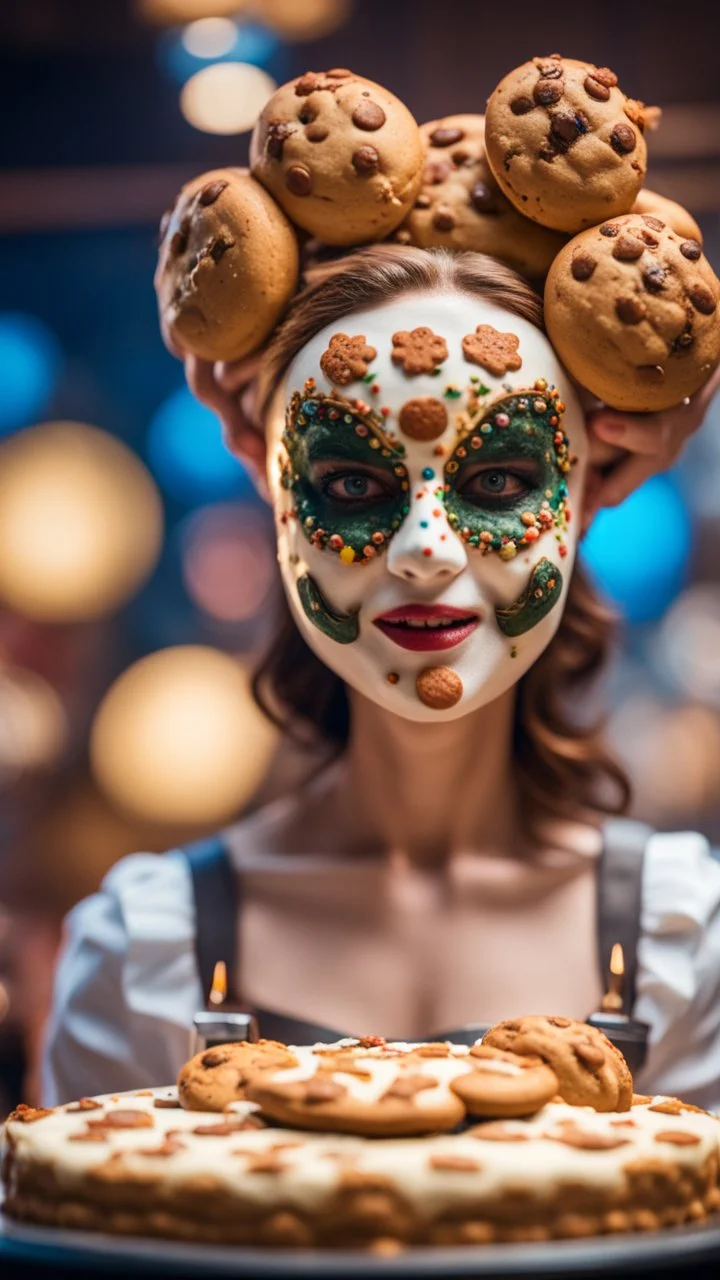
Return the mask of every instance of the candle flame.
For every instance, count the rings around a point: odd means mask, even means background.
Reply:
[[[624,976],[625,969],[623,949],[621,944],[617,943],[613,945],[610,962],[610,970],[613,975],[620,977]]]
[[[212,1005],[220,1005],[224,1003],[227,995],[227,972],[226,963],[221,960],[215,963],[213,974],[212,984],[209,995],[209,1003]]]

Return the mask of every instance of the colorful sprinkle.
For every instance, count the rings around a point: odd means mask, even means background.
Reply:
[[[390,684],[394,685],[398,683],[400,678],[398,673],[394,672],[389,672],[387,675],[387,680]]]
[[[423,551],[423,555],[427,557],[433,556],[432,555],[432,549],[430,548],[424,548]]]
[[[429,481],[435,478],[435,471],[429,467],[425,467],[422,472],[422,478]]]
[[[352,547],[344,547],[340,552],[339,558],[344,564],[349,565],[353,563],[356,557],[356,553]]]

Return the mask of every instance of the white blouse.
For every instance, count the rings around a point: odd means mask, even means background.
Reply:
[[[64,949],[57,969],[54,1006],[48,1027],[44,1070],[44,1103],[51,1106],[78,1096],[171,1082],[188,1055],[191,1020],[204,1001],[195,956],[195,909],[190,875],[185,858],[177,851],[164,856],[137,854],[124,859],[108,873],[99,892],[81,903],[69,914]],[[637,1091],[677,1095],[708,1109],[720,1110],[720,868],[703,837],[694,833],[654,834],[648,842],[644,865],[635,1016],[651,1026],[648,1061],[636,1080]]]

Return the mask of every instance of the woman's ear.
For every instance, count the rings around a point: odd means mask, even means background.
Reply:
[[[191,390],[198,400],[216,413],[221,422],[226,445],[249,470],[258,489],[263,496],[267,496],[265,476],[266,454],[265,434],[255,412],[255,379],[259,365],[260,355],[229,363],[206,361],[192,355],[185,355],[184,364],[186,379]]]

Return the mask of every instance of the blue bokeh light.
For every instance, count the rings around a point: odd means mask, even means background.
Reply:
[[[230,498],[250,498],[253,493],[252,481],[241,464],[224,445],[221,428],[217,418],[209,409],[197,402],[186,387],[180,387],[162,404],[151,421],[148,434],[147,455],[152,470],[163,490],[183,505],[188,506]]]
[[[582,559],[593,581],[630,622],[641,623],[653,621],[661,616],[680,592],[685,584],[692,547],[693,532],[690,514],[684,500],[673,479],[667,475],[657,475],[647,481],[618,507],[602,510],[595,519],[582,545]]]
[[[236,36],[232,44],[223,53],[204,56],[192,53],[183,42],[183,28],[175,29],[165,33],[159,38],[157,50],[161,69],[182,85],[200,69],[213,63],[230,61],[248,63],[268,70],[279,49],[279,41],[273,32],[257,23],[238,23]]]
[[[0,312],[0,435],[6,434],[36,421],[47,413],[60,376],[63,360],[61,348],[52,331],[36,317],[20,312]]]

